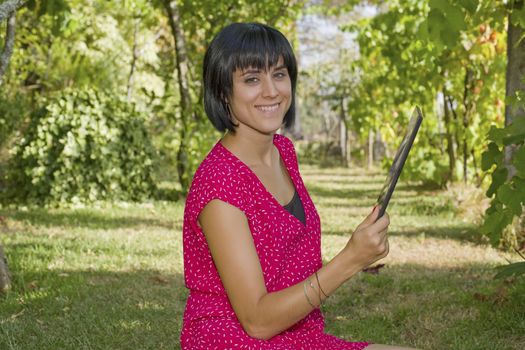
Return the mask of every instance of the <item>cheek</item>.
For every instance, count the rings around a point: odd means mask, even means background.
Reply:
[[[289,80],[288,80],[280,83],[279,88],[280,92],[283,96],[287,96],[291,97],[292,93],[291,81]]]
[[[257,97],[257,93],[251,89],[247,88],[243,90],[239,88],[239,90],[234,92],[235,97],[231,99],[231,104],[237,106],[237,108],[246,108],[248,105],[253,104]]]

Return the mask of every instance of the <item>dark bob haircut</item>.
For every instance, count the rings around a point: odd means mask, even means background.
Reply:
[[[234,131],[235,125],[230,117],[227,100],[232,97],[233,89],[233,73],[238,69],[243,70],[249,68],[254,68],[262,70],[266,70],[276,65],[280,57],[282,57],[291,80],[292,92],[292,99],[290,107],[284,118],[285,128],[293,125],[295,118],[295,95],[297,76],[297,63],[291,45],[282,33],[275,29],[261,23],[233,23],[223,28],[215,37],[206,51],[203,67],[204,93],[204,107],[208,117],[216,129],[222,132],[226,130]]]

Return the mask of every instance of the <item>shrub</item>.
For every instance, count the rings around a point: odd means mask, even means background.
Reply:
[[[7,174],[8,189],[3,197],[12,200],[25,202],[29,201],[46,204],[83,203],[99,200],[140,200],[151,195],[155,188],[152,176],[153,166],[153,150],[144,123],[144,116],[136,109],[135,105],[117,97],[88,89],[79,91],[69,90],[46,102],[45,106],[31,115],[30,122],[19,143],[15,145]]]
[[[4,147],[14,133],[18,128],[24,116],[27,112],[28,98],[20,94],[9,95],[4,91],[0,90],[0,150]]]

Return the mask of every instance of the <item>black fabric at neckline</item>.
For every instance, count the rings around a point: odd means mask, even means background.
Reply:
[[[283,208],[296,218],[304,224],[302,225],[304,225],[306,221],[304,209],[302,202],[298,194],[297,190],[295,190],[294,195],[291,201],[287,204],[283,206]]]

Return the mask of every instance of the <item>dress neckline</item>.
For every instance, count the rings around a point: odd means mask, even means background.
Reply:
[[[284,207],[267,189],[252,169],[232,152],[222,144],[219,139],[216,145],[229,155],[242,167],[246,169],[249,174],[253,177],[255,181],[262,189],[273,203],[275,204],[289,217],[304,228],[308,227],[309,219],[309,215],[305,208],[305,222],[304,224],[296,217],[288,211]],[[280,159],[284,165],[286,171],[294,187],[295,192],[298,194],[304,207],[305,199],[298,186],[299,184],[296,178],[292,174],[288,158],[283,156],[283,151],[281,148],[280,142],[278,142],[280,135],[274,133],[273,140],[273,144],[278,150]]]

